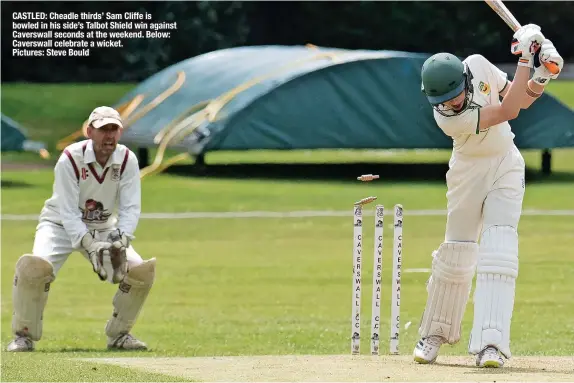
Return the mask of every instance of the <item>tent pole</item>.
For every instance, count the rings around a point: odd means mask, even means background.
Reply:
[[[551,161],[552,155],[550,150],[545,148],[542,152],[541,161],[541,169],[543,174],[546,175],[550,175],[551,173]]]
[[[144,147],[138,147],[137,154],[137,156],[139,164],[139,168],[141,169],[146,167],[149,166],[149,152],[148,148]]]

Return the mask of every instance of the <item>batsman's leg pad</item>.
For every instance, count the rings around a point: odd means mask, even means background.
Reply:
[[[492,226],[484,232],[481,239],[477,272],[476,288],[474,295],[474,319],[469,344],[469,353],[477,354],[487,346],[495,346],[507,358],[511,358],[510,345],[510,328],[515,296],[515,282],[518,275],[518,235],[514,227],[508,226]]]
[[[461,324],[470,293],[478,254],[478,245],[474,242],[452,242],[448,241],[441,244],[438,250],[433,253],[432,272],[427,286],[428,298],[419,329],[419,334],[424,338],[431,336],[440,336],[446,339],[448,343],[454,344],[460,340],[461,334]]]
[[[113,304],[114,308],[112,316],[106,325],[105,330],[107,336],[114,338],[122,334],[129,333],[134,325],[153,284],[155,277],[156,260],[153,258],[143,262],[129,270],[128,274],[119,285],[118,289],[113,299]]]
[[[29,254],[25,254],[20,257],[16,264],[13,291],[13,308],[12,331],[17,336],[25,336],[35,341],[41,340],[42,332],[43,313],[47,302],[50,285],[55,279],[53,267],[50,262],[40,257]]]

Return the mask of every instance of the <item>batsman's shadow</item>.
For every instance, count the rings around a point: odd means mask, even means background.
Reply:
[[[546,368],[525,367],[513,366],[505,366],[504,368],[492,369],[493,368],[486,369],[478,367],[474,365],[455,363],[442,363],[436,362],[432,365],[444,367],[461,368],[468,370],[464,374],[481,375],[497,375],[520,374],[566,374],[570,372],[563,370],[558,370]]]

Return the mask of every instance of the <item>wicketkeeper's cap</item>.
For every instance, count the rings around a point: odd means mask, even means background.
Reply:
[[[106,106],[101,106],[94,109],[90,115],[88,120],[88,124],[95,128],[100,128],[108,124],[114,124],[118,126],[123,129],[123,125],[121,117],[119,113],[113,108]]]

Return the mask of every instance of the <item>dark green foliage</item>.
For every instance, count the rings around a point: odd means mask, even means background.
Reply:
[[[299,45],[310,43],[317,45],[353,49],[397,50],[430,53],[446,51],[463,56],[478,52],[496,63],[514,61],[508,50],[512,32],[504,23],[483,1],[467,2],[406,2],[402,1],[354,2],[112,2],[2,2],[2,75],[3,81],[70,82],[95,82],[140,81],[176,62],[204,53],[233,46],[274,44]],[[153,15],[153,21],[176,21],[178,27],[169,40],[157,39],[125,40],[123,48],[102,48],[94,50],[89,57],[43,58],[12,58],[12,12],[114,12],[147,12]],[[570,43],[570,29],[574,22],[574,2],[526,2],[508,1],[507,6],[521,23],[538,23],[547,37],[551,38],[567,62],[574,57],[574,45]]]

